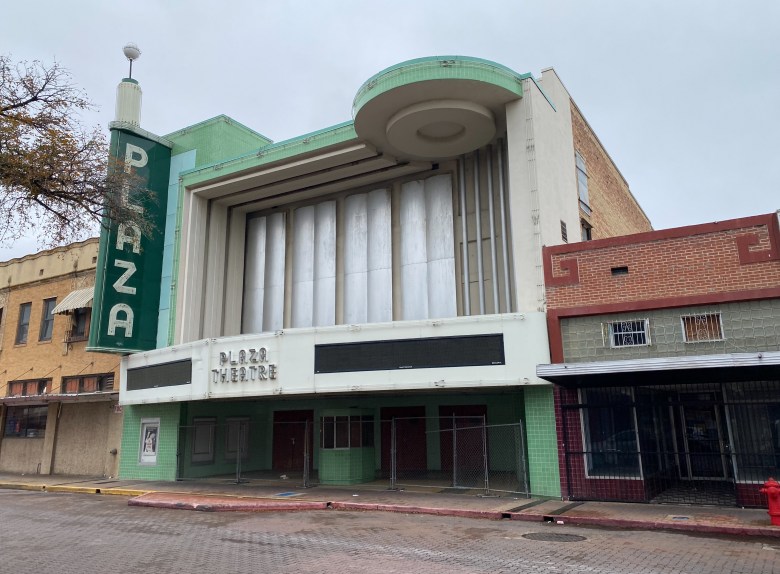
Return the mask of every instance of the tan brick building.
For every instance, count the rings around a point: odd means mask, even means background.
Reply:
[[[575,153],[575,160],[580,198],[580,210],[582,239],[600,239],[652,230],[649,220],[631,192],[628,184],[576,104],[571,101],[572,131]],[[574,237],[571,242],[578,240]]]
[[[112,476],[116,474],[122,419],[118,403],[118,356],[85,352],[88,334],[98,248],[98,239],[92,239],[0,263],[0,435],[0,471],[49,474],[77,474],[97,476]]]

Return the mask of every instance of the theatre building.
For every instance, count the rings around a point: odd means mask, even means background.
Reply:
[[[777,213],[652,232],[573,245],[548,247],[544,250],[551,363],[537,367],[538,376],[554,383],[562,496],[575,500],[604,500],[754,506],[767,504],[759,486],[780,472],[780,230]]]
[[[350,121],[277,143],[223,116],[159,137],[139,127],[140,89],[132,78],[121,81],[112,152],[147,181],[160,199],[156,206],[138,200],[138,209],[159,220],[159,237],[147,238],[130,224],[115,225],[103,238],[90,348],[122,354],[120,400],[125,413],[120,476],[172,480],[213,476],[342,484],[381,480],[399,484],[560,495],[552,385],[536,375],[536,364],[550,362],[545,320],[542,246],[649,230],[650,224],[553,69],[536,78],[481,59],[448,56],[407,61],[376,74],[357,90]]]
[[[123,418],[118,403],[118,385],[114,385],[119,369],[119,357],[86,352],[98,251],[98,239],[91,239],[0,263],[0,417],[0,471],[16,473],[116,476]]]

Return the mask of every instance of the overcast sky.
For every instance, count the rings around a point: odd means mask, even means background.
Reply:
[[[776,0],[685,0],[632,2],[627,0],[365,1],[170,0],[137,2],[31,0],[5,3],[0,18],[0,51],[18,60],[60,61],[100,109],[83,117],[86,123],[105,127],[113,119],[116,84],[128,71],[121,49],[126,42],[136,42],[143,52],[132,73],[143,88],[142,127],[160,136],[223,113],[277,142],[351,119],[351,103],[359,86],[376,72],[407,59],[437,55],[468,55],[496,61],[518,72],[536,74],[553,66],[628,182],[656,229],[772,212],[780,208],[780,3]],[[35,241],[21,241],[0,252],[0,261],[35,251]]]

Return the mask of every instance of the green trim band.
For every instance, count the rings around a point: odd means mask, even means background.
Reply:
[[[190,187],[199,183],[210,181],[217,177],[222,177],[306,153],[316,151],[329,146],[348,142],[357,138],[352,120],[337,125],[263,147],[249,153],[227,160],[213,163],[182,172],[181,176],[185,187]]]
[[[409,60],[390,67],[374,75],[360,87],[354,99],[352,113],[354,118],[366,103],[378,95],[401,86],[423,81],[450,79],[460,79],[478,81],[496,85],[522,97],[522,79],[531,78],[531,74],[519,74],[500,64],[483,59],[461,56],[437,56]]]

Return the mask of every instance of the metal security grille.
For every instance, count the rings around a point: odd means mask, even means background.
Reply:
[[[565,450],[565,492],[572,499],[635,501],[672,503],[754,506],[763,504],[757,488],[770,476],[776,476],[780,468],[780,381],[560,389]]]

